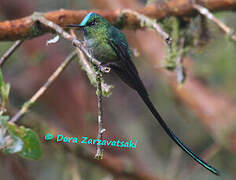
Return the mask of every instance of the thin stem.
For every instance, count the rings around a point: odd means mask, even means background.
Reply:
[[[104,133],[105,129],[103,129],[103,121],[102,123],[103,111],[102,102],[103,90],[107,91],[106,90],[108,85],[106,85],[103,81],[102,77],[102,73],[97,70],[97,73],[91,66],[91,65],[85,57],[81,50],[78,47],[76,48],[79,54],[80,58],[80,62],[87,73],[88,76],[92,84],[95,84],[97,87],[97,93],[98,119],[98,133],[97,137],[100,142],[102,141],[102,134]],[[95,159],[99,159],[98,160],[103,158],[103,149],[102,149],[100,144],[97,144],[97,151],[95,157]],[[71,35],[76,38],[76,36],[73,29],[72,31],[71,29]],[[112,87],[110,85],[109,88],[107,92],[109,92]]]
[[[176,68],[177,78],[177,82],[181,85],[183,84],[186,78],[186,74],[185,69],[183,64],[184,56],[185,53],[183,47],[184,49],[184,44],[185,40],[182,36],[182,38],[180,38],[179,43],[179,54],[176,60]]]
[[[102,98],[102,94],[101,81],[102,76],[101,72],[97,72],[97,90],[98,106],[98,137],[97,135],[98,140],[102,141],[102,136],[105,131],[105,129],[103,129],[103,123],[102,119],[103,115]],[[100,144],[97,144],[97,151],[95,157],[95,159],[99,159],[98,160],[103,158],[103,150]]]
[[[6,53],[1,57],[0,62],[0,68],[2,68],[2,67],[6,61],[15,51],[24,41],[22,40],[18,40],[6,51],[8,52],[4,52]]]
[[[121,12],[122,16],[124,14],[132,14],[136,16],[140,21],[141,26],[147,27],[151,27],[153,29],[164,39],[168,46],[170,46],[172,42],[172,38],[160,27],[161,26],[156,23],[156,20],[150,18],[133,10],[127,9],[123,10]]]
[[[236,35],[232,34],[234,33],[234,30],[233,30],[222,22],[222,21],[217,18],[206,8],[195,3],[194,4],[193,2],[192,7],[195,9],[201,14],[203,15],[213,22],[228,35],[232,38],[232,40],[236,41]]]
[[[19,120],[28,110],[45,92],[49,87],[58,77],[72,60],[76,57],[77,53],[75,51],[71,53],[65,60],[56,70],[49,78],[44,84],[30,99],[30,100],[25,103],[24,104],[18,112],[14,115],[10,121],[11,122],[15,122]]]
[[[36,21],[38,21],[54,30],[64,38],[72,42],[73,45],[77,47],[88,57],[91,62],[92,63],[100,68],[102,72],[108,73],[110,70],[110,68],[109,67],[105,67],[101,66],[101,62],[100,62],[91,56],[91,55],[87,50],[86,48],[81,41],[78,40],[74,37],[65,31],[58,25],[54,23],[53,22],[46,19],[43,15],[39,13],[35,13],[33,16],[33,19]]]

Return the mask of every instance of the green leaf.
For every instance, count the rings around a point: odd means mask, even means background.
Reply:
[[[3,103],[3,106],[6,107],[8,100],[8,98],[10,90],[10,84],[6,83],[8,84],[4,84],[2,91],[2,97],[3,101],[2,99]]]
[[[24,157],[34,159],[36,160],[40,158],[42,154],[41,148],[40,146],[40,142],[37,134],[32,130],[23,126],[18,127],[13,123],[8,123],[8,127],[10,132],[19,137],[24,143],[23,149],[19,152],[19,156],[20,155]]]
[[[18,127],[15,123],[8,122],[9,118],[9,116],[0,116],[0,150],[2,150],[5,154],[9,154],[18,153],[20,156],[37,160],[41,157],[42,153],[40,146],[40,142],[38,137],[36,133],[32,130],[23,126]]]
[[[2,87],[3,83],[4,83],[3,78],[2,72],[0,68],[0,87]]]

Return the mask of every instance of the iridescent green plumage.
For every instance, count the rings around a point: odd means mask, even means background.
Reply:
[[[142,82],[137,71],[135,66],[132,60],[130,52],[127,41],[124,34],[119,30],[113,26],[105,19],[97,14],[93,13],[89,13],[83,20],[80,25],[70,25],[67,27],[82,27],[83,34],[84,36],[84,40],[89,52],[98,60],[104,65],[109,67],[126,83],[138,93],[154,116],[166,132],[174,142],[196,161],[204,167],[213,173],[219,176],[219,171],[202,160],[195,154],[179,139],[175,135],[168,127],[152,103],[149,97],[145,87]]]
[[[87,26],[85,25],[83,29],[84,39],[86,43],[88,49],[92,51],[93,56],[104,63],[105,63],[118,60],[116,54],[110,45],[108,44],[107,39],[111,36],[110,33],[111,32],[116,30],[116,28],[110,25],[111,24],[102,17],[94,13],[90,13],[84,19],[81,24],[88,24]],[[127,43],[124,35],[123,34],[119,34],[119,38],[125,42],[126,43]],[[96,23],[96,25],[88,25],[92,23]]]

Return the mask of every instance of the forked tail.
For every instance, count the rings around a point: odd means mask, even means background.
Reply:
[[[168,127],[166,123],[164,121],[161,116],[156,109],[152,103],[147,95],[141,92],[138,92],[139,94],[154,116],[158,121],[162,127],[165,131],[170,137],[177,145],[197,162],[204,167],[213,173],[219,176],[220,174],[220,172],[218,170],[211,166],[201,159],[194,153],[185,145],[184,144]]]

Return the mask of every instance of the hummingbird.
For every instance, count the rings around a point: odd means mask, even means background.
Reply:
[[[219,176],[219,171],[207,163],[190,150],[173,132],[167,125],[153,104],[150,99],[147,91],[132,60],[131,52],[129,48],[128,43],[125,36],[123,32],[122,32],[111,24],[103,17],[95,13],[91,12],[85,16],[80,24],[70,24],[66,26],[70,28],[77,27],[82,31],[84,42],[89,53],[96,59],[100,62],[102,66],[109,67],[121,78],[128,86],[136,91],[142,99],[153,115],[170,138],[185,152],[198,163],[211,172]]]

